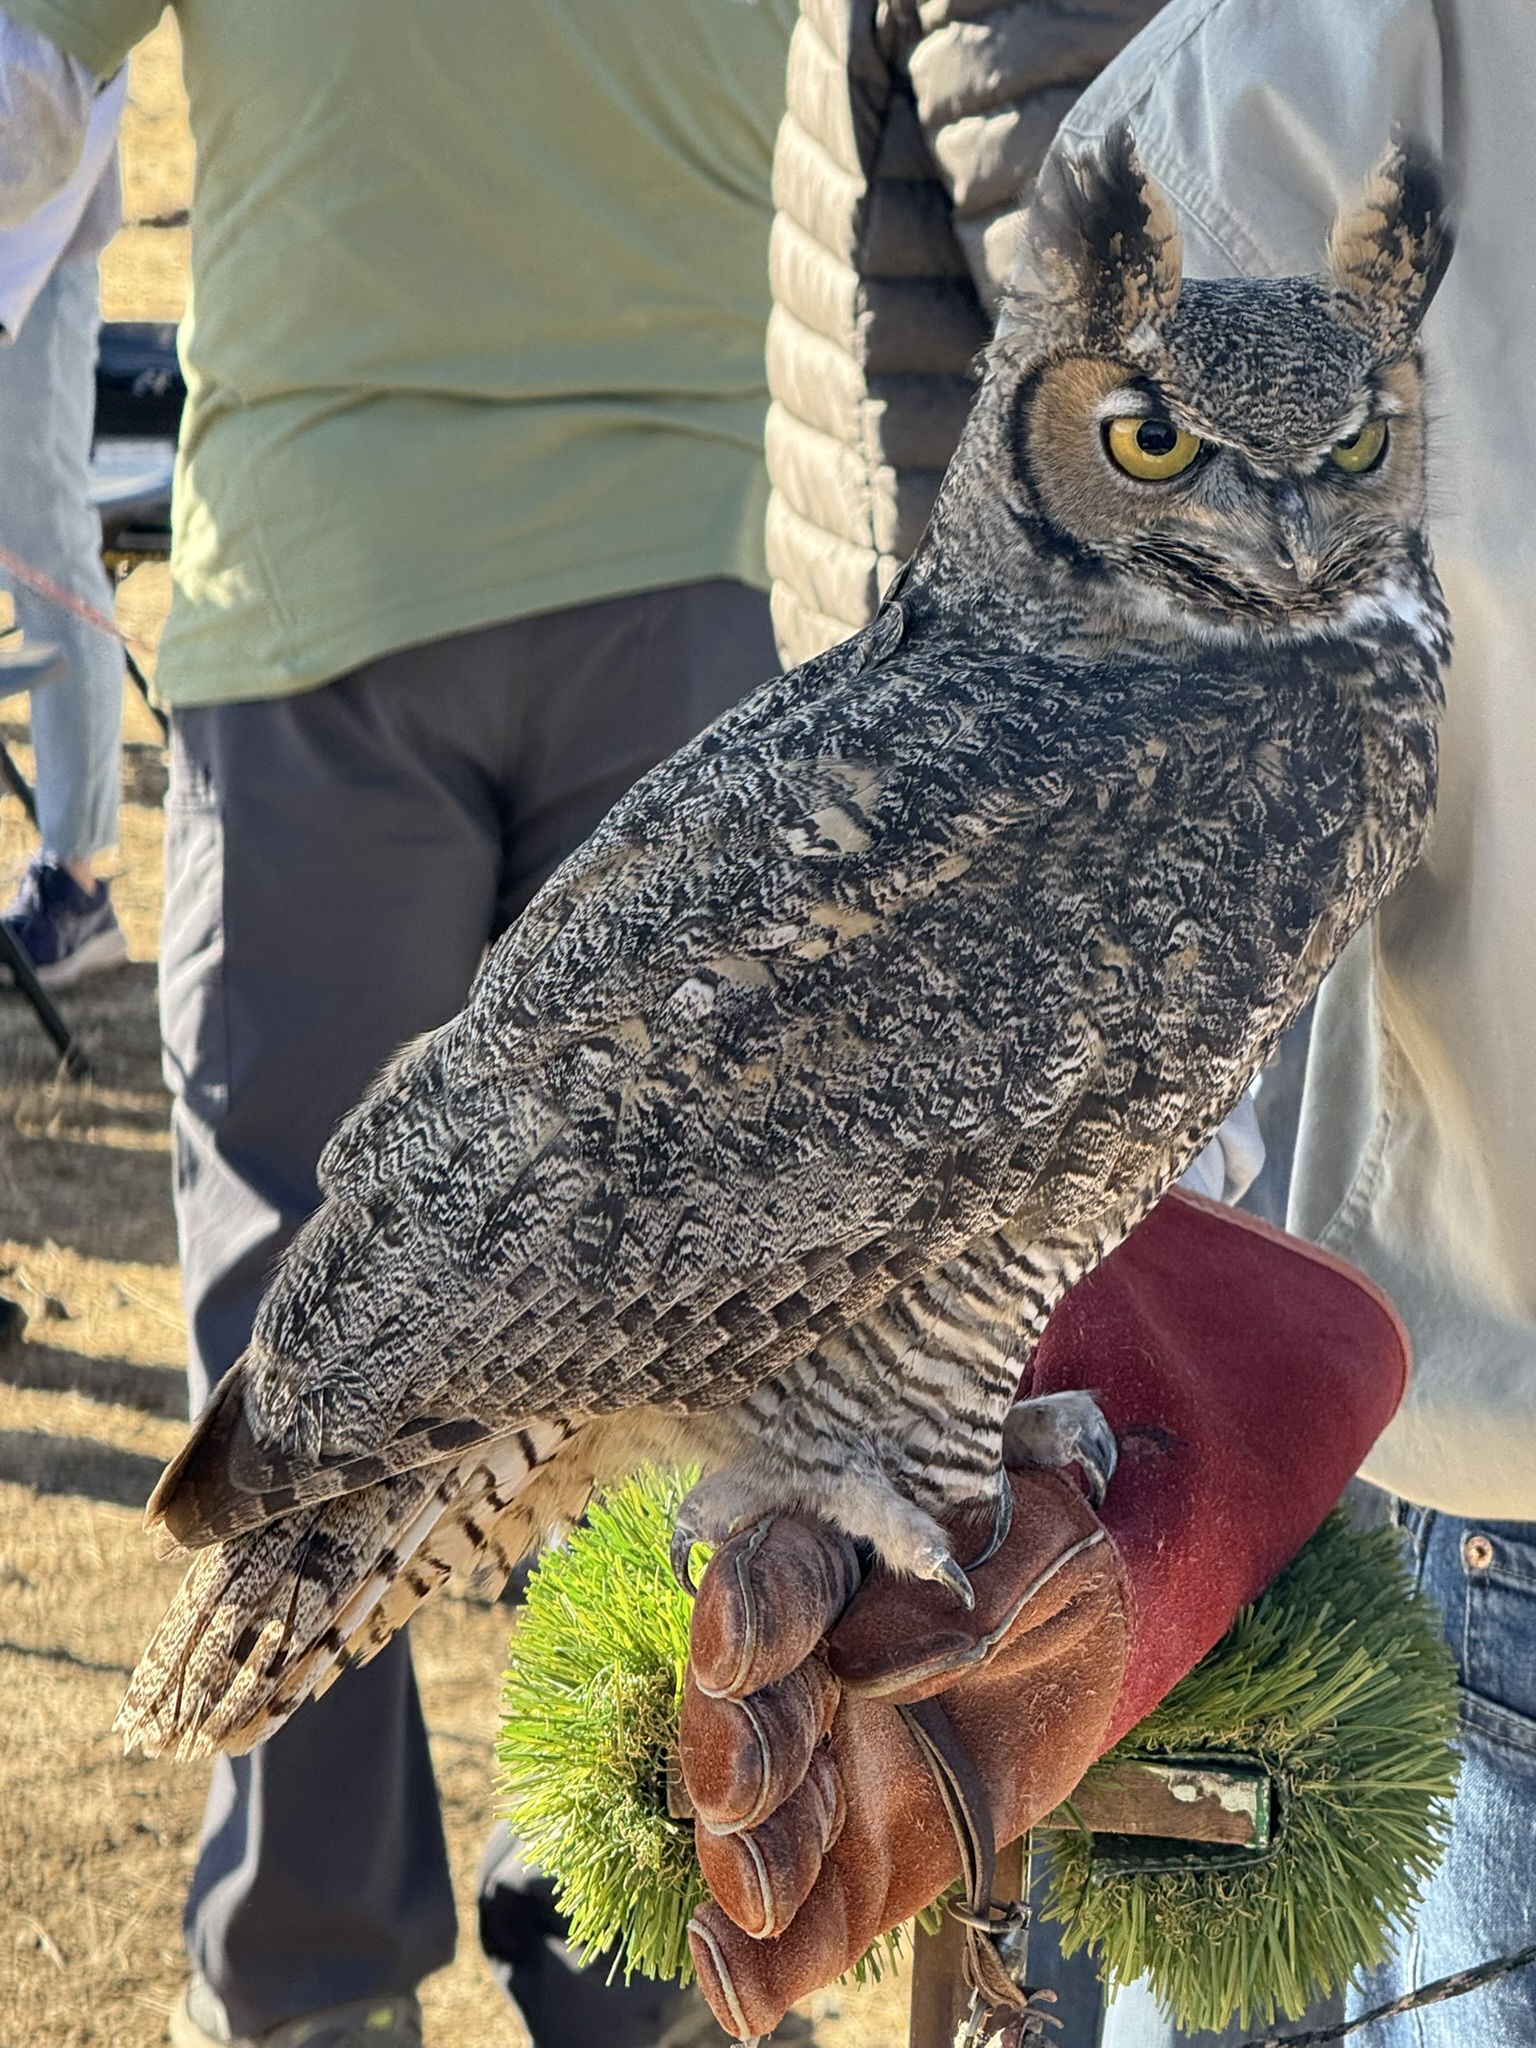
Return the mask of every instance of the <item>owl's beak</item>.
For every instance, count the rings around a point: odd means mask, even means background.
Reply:
[[[1284,484],[1277,489],[1273,499],[1277,552],[1282,566],[1293,572],[1299,584],[1307,584],[1315,577],[1318,567],[1316,534],[1310,509],[1300,490],[1293,484]]]

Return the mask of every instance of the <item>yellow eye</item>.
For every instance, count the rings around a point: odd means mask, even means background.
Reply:
[[[1377,419],[1367,422],[1354,437],[1334,443],[1330,452],[1332,461],[1340,468],[1350,474],[1362,474],[1376,467],[1385,453],[1388,439],[1388,429],[1385,420]]]
[[[1114,418],[1106,424],[1105,443],[1112,461],[1127,475],[1143,481],[1163,481],[1179,475],[1193,464],[1203,447],[1199,438],[1186,432],[1165,419],[1137,415]]]

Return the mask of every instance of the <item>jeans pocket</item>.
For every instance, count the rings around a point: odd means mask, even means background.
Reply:
[[[1468,1521],[1460,1525],[1460,1565],[1464,1581],[1463,1678],[1469,1697],[1469,1717],[1488,1732],[1536,1753],[1536,1525]],[[1480,1717],[1475,1710],[1482,1701],[1498,1711],[1495,1717]]]

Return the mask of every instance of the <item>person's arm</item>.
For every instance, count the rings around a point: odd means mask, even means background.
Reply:
[[[874,0],[804,0],[788,63],[787,108],[775,155],[768,374],[773,398],[765,446],[773,491],[766,530],[776,630],[785,662],[801,661],[864,625],[921,535],[974,394],[973,369],[1010,270],[1021,210],[1057,123],[1080,90],[1152,12],[1157,0],[1063,0],[1044,15],[1031,0],[1000,0],[982,17],[968,0],[932,0],[921,11],[877,8]]]
[[[994,316],[1013,267],[1028,201],[1048,149],[1074,102],[1158,10],[1161,0],[1083,0],[1042,11],[1032,0],[1005,0],[982,14],[965,0],[940,0],[922,9],[923,34],[910,51],[908,64],[919,120],[951,200],[953,225],[984,306]]]
[[[0,343],[13,342],[56,266],[73,255],[98,250],[122,216],[115,149],[127,88],[126,66],[98,88],[89,72],[83,74],[92,87],[82,129],[76,129],[73,100],[79,61],[46,44],[36,31],[17,31],[16,24],[0,14],[0,25],[25,51],[19,62],[0,68],[0,78],[25,101],[21,112],[0,130],[18,176],[8,188],[0,178],[0,213],[11,212],[9,225],[0,218]],[[29,150],[23,134],[29,115],[38,134]]]
[[[72,179],[81,162],[100,81],[79,61],[37,30],[15,20],[0,7],[0,230],[20,226]]]
[[[775,151],[767,368],[771,399],[765,450],[772,489],[766,535],[776,633],[786,664],[802,661],[867,624],[892,578],[921,535],[972,397],[971,365],[989,329],[950,222],[948,198],[917,121],[897,19],[868,0],[803,1],[788,61],[786,108]]]
[[[1062,124],[1055,147],[1077,154],[1122,119],[1130,123],[1142,163],[1170,200],[1182,230],[1187,277],[1301,275],[1321,270],[1329,227],[1347,196],[1358,190],[1394,135],[1409,135],[1443,159],[1455,157],[1447,127],[1446,62],[1435,0],[1367,0],[1345,9],[1328,0],[1292,0],[1282,9],[1264,0],[1172,0],[1079,98]],[[1445,164],[1454,185],[1455,162]]]

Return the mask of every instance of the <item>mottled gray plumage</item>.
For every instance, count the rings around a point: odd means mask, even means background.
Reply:
[[[1335,231],[1328,279],[1180,285],[1176,226],[1124,137],[1042,181],[1022,280],[926,540],[867,631],[763,689],[635,787],[491,954],[462,1016],[405,1053],[335,1137],[321,1165],[325,1204],[297,1236],[262,1306],[252,1342],[159,1488],[151,1513],[199,1558],[136,1676],[122,1720],[145,1746],[249,1745],[351,1655],[370,1653],[453,1566],[487,1550],[502,1566],[606,1478],[647,1455],[699,1458],[708,1472],[690,1511],[700,1529],[792,1502],[829,1515],[906,1570],[955,1574],[933,1514],[996,1489],[1003,1420],[1029,1346],[1059,1294],[1128,1230],[1231,1110],[1341,947],[1415,857],[1431,808],[1446,621],[1425,545],[1417,323],[1447,253],[1432,174],[1398,154]],[[1140,480],[1110,458],[1112,420],[1199,436],[1199,458],[1167,481]],[[1381,420],[1388,434],[1375,467],[1349,474],[1332,452]]]

